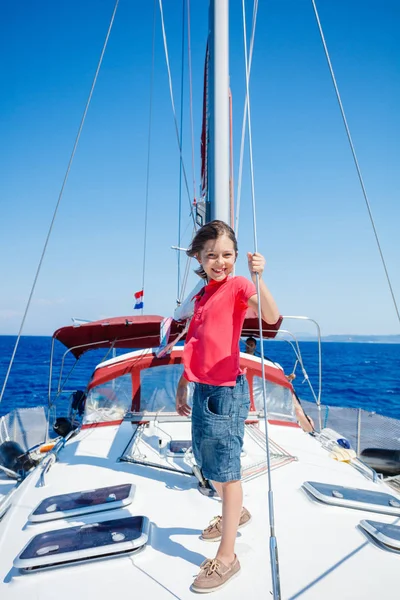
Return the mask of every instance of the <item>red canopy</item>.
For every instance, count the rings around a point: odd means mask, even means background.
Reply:
[[[242,330],[242,336],[252,336],[258,338],[259,336],[259,324],[258,317],[254,310],[250,308],[247,309],[246,316]],[[275,338],[276,335],[280,328],[283,318],[281,315],[278,320],[275,324],[271,325],[262,320],[262,332],[264,338]]]
[[[77,326],[68,326],[59,329],[53,334],[53,338],[57,339],[69,349],[74,348],[72,352],[76,358],[88,350],[113,346],[117,348],[150,348],[160,345],[160,327],[163,317],[158,315],[144,315],[142,316],[135,316],[115,317],[87,323]],[[171,329],[171,340],[182,330],[184,324],[173,322]]]
[[[53,334],[53,338],[58,340],[71,350],[73,355],[78,358],[88,350],[113,346],[117,348],[149,348],[159,346],[160,336],[160,327],[163,317],[158,315],[144,315],[137,316],[116,317],[82,324],[77,326],[68,326],[59,329]],[[258,321],[256,317],[245,318],[242,336],[258,336]],[[263,322],[263,336],[273,338],[279,329],[282,319],[272,326]],[[171,326],[170,341],[181,332],[185,324],[180,322],[173,321]]]

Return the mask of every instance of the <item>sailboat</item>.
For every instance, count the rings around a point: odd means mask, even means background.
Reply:
[[[57,395],[68,376],[63,371],[67,354],[78,359],[93,348],[136,350],[107,358],[97,365],[90,380],[73,393],[69,418],[59,425],[59,437],[45,440],[0,468],[0,599],[17,600],[34,596],[40,600],[94,597],[99,600],[134,594],[150,599],[193,598],[190,583],[210,550],[199,537],[202,528],[220,511],[219,500],[195,463],[191,449],[190,420],[175,413],[175,393],[182,370],[182,346],[175,341],[184,339],[185,321],[181,311],[179,320],[170,321],[169,344],[160,349],[160,329],[165,319],[158,315],[116,317],[57,329],[52,338],[65,346],[56,392],[52,389],[53,365],[51,361],[49,396]],[[244,501],[254,518],[239,534],[236,547],[243,568],[239,579],[219,592],[217,597],[241,600],[248,596],[314,600],[397,598],[400,542],[400,496],[356,453],[358,439],[339,428],[328,427],[319,400],[305,411],[312,415],[315,429],[307,426],[303,409],[296,403],[293,385],[279,364],[241,352],[240,365],[246,372],[251,392],[251,410],[247,419],[242,461]],[[211,197],[222,203],[209,202],[200,216],[229,221],[228,0],[210,0],[210,65],[212,129],[209,151]],[[274,336],[276,332],[249,314],[242,335]],[[267,396],[265,411],[264,383]]]

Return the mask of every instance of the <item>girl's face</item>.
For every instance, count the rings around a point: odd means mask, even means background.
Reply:
[[[225,234],[214,240],[209,240],[204,244],[203,248],[197,256],[197,259],[202,266],[209,280],[222,281],[232,272],[236,259],[236,254],[233,241]]]

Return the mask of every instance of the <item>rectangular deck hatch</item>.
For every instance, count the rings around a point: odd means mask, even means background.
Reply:
[[[378,491],[346,487],[332,484],[328,484],[308,481],[303,483],[303,488],[315,498],[320,501],[327,504],[388,514],[395,515],[400,515],[400,499],[388,493]]]
[[[183,458],[187,450],[189,450],[192,446],[192,440],[171,440],[168,445],[167,452],[167,456],[181,458]]]
[[[30,522],[41,522],[107,510],[120,508],[131,504],[135,491],[135,486],[132,484],[122,484],[120,485],[112,486],[48,497],[39,504],[29,516]]]
[[[147,543],[149,532],[149,520],[143,516],[133,516],[51,531],[34,536],[14,561],[14,567],[30,571],[57,565],[73,563],[99,557],[131,552],[142,547]]]
[[[398,525],[390,524],[369,520],[360,520],[360,526],[364,528],[371,536],[383,546],[390,550],[400,551],[400,528]]]

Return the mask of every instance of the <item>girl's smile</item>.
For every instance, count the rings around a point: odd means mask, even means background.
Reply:
[[[225,234],[216,239],[206,241],[202,250],[197,254],[197,259],[202,266],[209,280],[221,281],[230,275],[233,269],[236,259],[236,254],[233,241]]]

